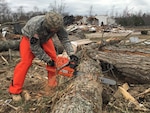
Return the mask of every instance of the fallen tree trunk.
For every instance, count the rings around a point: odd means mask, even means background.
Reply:
[[[19,48],[20,40],[4,40],[6,41],[1,40],[0,43],[0,52],[4,51],[8,51],[10,49],[15,50],[19,50]],[[58,54],[59,52],[59,54],[63,52],[64,49],[62,45],[61,44],[54,41],[55,48],[57,52]]]
[[[63,86],[62,90],[57,93],[57,95],[55,95],[55,97],[54,101],[56,101],[52,109],[51,113],[101,113],[102,111],[102,85],[99,79],[98,78],[99,76],[103,76],[101,69],[98,62],[95,61],[87,56],[82,54],[81,57],[82,58],[81,61],[80,65],[78,66],[78,70],[82,72],[83,73],[76,76],[76,77],[70,80],[70,82],[61,83],[61,86]]]
[[[5,40],[7,39],[3,40],[0,40],[0,52],[10,50],[8,49],[17,50],[19,49],[20,39],[21,39],[20,36],[21,38],[20,34],[19,36],[11,34],[9,37],[10,39],[14,39],[11,37],[20,37],[15,39],[18,39],[16,40]],[[101,48],[102,47],[107,45],[111,45],[117,43],[118,43],[123,39],[129,36],[131,34],[129,34],[123,38],[112,38],[108,39],[104,42],[100,41],[97,43],[97,47]],[[53,40],[55,47],[56,51],[60,54],[62,53],[64,49],[62,45],[58,39],[59,38],[53,38]],[[82,45],[91,43],[94,42],[88,39],[81,39],[83,40],[79,40],[73,41],[71,42],[79,47]]]
[[[0,41],[0,52],[10,50],[8,49],[18,50],[19,48],[20,40],[8,40],[4,41]]]
[[[146,47],[144,49],[143,47],[141,48],[134,46],[134,48],[127,47],[123,46],[115,47],[117,46],[109,46],[104,48],[102,49],[104,50],[99,51],[96,53],[95,54],[91,53],[94,59],[98,59],[100,60],[108,63],[111,64],[117,68],[117,70],[121,72],[122,74],[123,75],[131,78],[140,83],[150,83],[150,49]]]
[[[150,62],[150,58],[149,60],[150,54],[150,50],[148,47],[140,46],[139,47],[135,45],[131,47],[129,46],[120,46],[122,45],[114,46],[109,46],[106,44],[113,44],[121,41],[120,39],[110,40],[111,39],[107,40],[105,46],[103,43],[93,44],[94,45],[95,45],[94,49],[89,50],[91,51],[90,54],[89,54],[91,58],[97,59],[108,63],[114,65],[123,75],[131,78],[140,83],[150,82],[150,77],[149,73],[150,67],[149,69]],[[19,48],[19,41],[17,40],[10,40],[8,41],[1,41],[0,44],[0,51],[3,51],[9,49]],[[60,51],[57,53],[62,53],[63,49],[63,48],[60,44],[54,43],[57,51]],[[81,46],[80,50],[82,48]],[[94,50],[95,48],[96,50],[96,51]],[[101,47],[103,48],[100,48]]]

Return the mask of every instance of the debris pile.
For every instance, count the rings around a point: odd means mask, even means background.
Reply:
[[[43,66],[43,62],[39,61],[38,59],[34,59],[33,64],[27,75],[26,82],[24,86],[24,92],[23,94],[25,98],[19,103],[12,102],[10,96],[7,91],[9,85],[13,74],[13,70],[18,61],[20,60],[19,55],[19,43],[21,38],[21,34],[15,34],[11,28],[11,31],[5,29],[6,32],[1,33],[0,44],[0,77],[1,75],[0,85],[1,89],[0,90],[0,112],[3,113],[10,111],[10,113],[20,112],[23,113],[28,112],[32,112],[57,113],[55,112],[64,113],[68,112],[73,113],[99,113],[104,112],[108,113],[112,112],[127,113],[125,112],[134,113],[134,112],[141,113],[146,113],[150,112],[150,99],[150,77],[149,73],[150,67],[150,62],[149,58],[150,54],[149,45],[149,34],[143,36],[140,32],[135,32],[124,28],[119,26],[116,27],[112,26],[105,26],[82,24],[73,24],[66,26],[70,39],[75,48],[76,52],[80,59],[80,63],[76,70],[83,72],[78,75],[71,78],[63,77],[65,76],[58,75],[57,78],[59,82],[58,86],[54,89],[47,89],[46,83],[47,79],[47,72]],[[97,78],[104,77],[111,79],[106,83],[108,84],[103,84],[104,82]],[[56,43],[57,50],[61,49],[59,54],[63,52],[62,46]],[[111,80],[115,81],[115,85],[109,84]]]

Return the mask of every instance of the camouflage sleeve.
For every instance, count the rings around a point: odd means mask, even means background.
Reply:
[[[74,54],[74,50],[70,41],[68,37],[68,35],[65,29],[63,28],[61,28],[57,33],[57,35],[64,48],[69,56],[73,54]]]
[[[41,60],[45,61],[43,62],[47,62],[51,59],[50,58],[45,52],[40,45],[40,40],[38,38],[32,37],[30,40],[30,42],[31,46],[30,46],[32,51],[35,56]]]
[[[41,45],[42,39],[41,41],[40,37],[45,37],[42,33],[41,36],[39,31],[43,31],[45,33],[43,30],[44,30],[41,25],[42,21],[43,23],[44,17],[42,14],[41,16],[37,16],[30,19],[22,29],[22,34],[28,37],[30,41],[30,47],[34,55],[41,60],[45,61],[46,62],[50,60],[50,58],[45,52],[42,48]],[[49,40],[44,38],[45,40],[43,41],[44,43],[46,39],[47,40]]]

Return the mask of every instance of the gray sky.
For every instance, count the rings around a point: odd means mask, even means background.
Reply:
[[[69,12],[69,14],[78,15],[76,14],[83,15],[88,15],[90,11],[90,7],[92,6],[92,14],[95,15],[95,14],[100,15],[111,15],[115,16],[117,14],[115,13],[121,14],[126,8],[128,13],[137,13],[140,11],[142,11],[142,13],[149,13],[150,11],[150,1],[148,0],[62,0],[65,4],[65,12]],[[38,7],[40,11],[47,10],[51,2],[53,5],[55,0],[6,0],[10,7],[13,11],[16,11],[19,6],[23,6],[25,11],[29,11],[33,10],[33,7]],[[61,0],[56,0],[57,4],[61,5],[60,4],[60,2]]]

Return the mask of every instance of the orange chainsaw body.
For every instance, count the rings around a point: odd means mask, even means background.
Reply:
[[[69,68],[71,67],[67,64],[69,64],[69,59],[67,57],[59,56],[58,55],[56,63],[57,69],[57,73],[58,75],[62,75],[68,77],[72,77],[74,72],[74,69],[73,68]]]
[[[74,69],[73,68],[69,68],[71,67],[67,64],[69,64],[69,59],[66,57],[62,56],[58,56],[56,62],[56,69],[57,75],[62,75],[68,77],[72,77],[74,72]],[[51,68],[49,67],[47,67],[47,70],[51,71]]]

